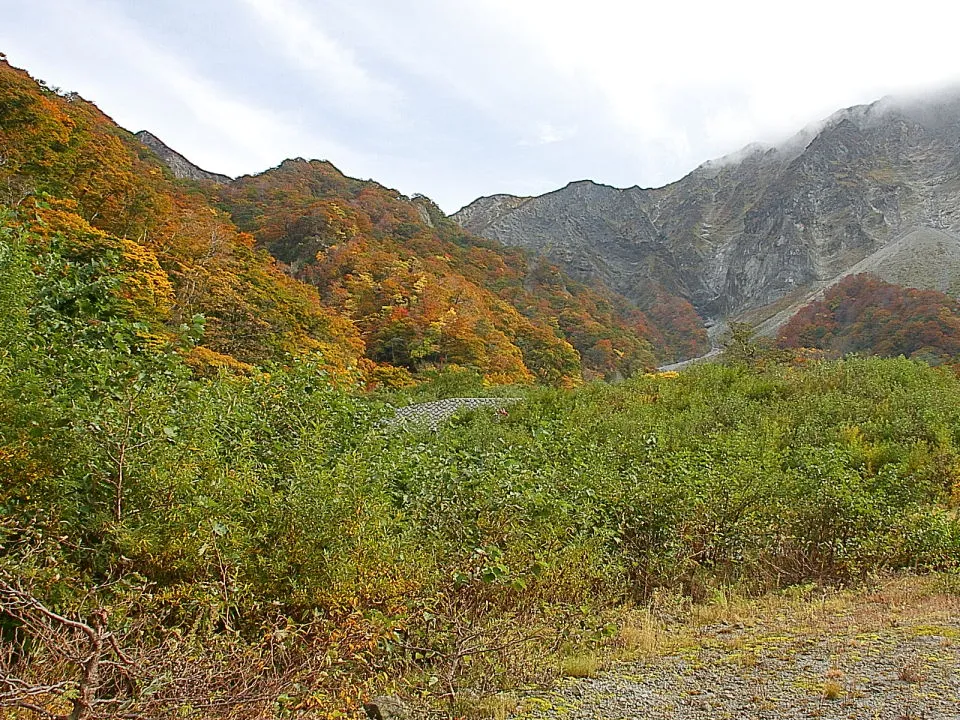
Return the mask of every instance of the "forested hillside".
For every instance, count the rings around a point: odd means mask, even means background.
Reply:
[[[748,593],[800,583],[848,583],[889,569],[951,570],[959,558],[960,383],[952,372],[904,360],[859,360],[791,366],[702,366],[679,375],[641,376],[616,386],[595,382],[576,390],[529,389],[504,417],[480,413],[457,418],[439,430],[387,431],[379,422],[402,394],[375,401],[329,385],[314,362],[298,362],[271,373],[194,375],[173,343],[154,342],[140,321],[132,321],[101,258],[64,260],[56,247],[37,258],[34,236],[5,228],[0,239],[0,627],[12,653],[1,657],[0,712],[12,717],[287,717],[344,718],[369,697],[386,691],[454,716],[481,717],[482,698],[500,689],[555,678],[571,659],[615,641],[620,627],[608,611],[626,604],[702,601],[732,585]]]
[[[885,357],[914,357],[936,363],[954,361],[960,352],[960,304],[953,298],[937,291],[908,288],[885,282],[866,273],[848,277],[827,290],[822,300],[815,301],[799,311],[780,331],[777,342],[783,347],[807,347],[823,349],[834,357],[857,352]]]
[[[289,160],[273,170],[209,189],[242,229],[250,232],[297,277],[317,287],[326,303],[356,322],[372,360],[409,369],[452,365],[481,368],[494,382],[526,382],[533,379],[560,384],[577,382],[582,371],[588,377],[624,377],[659,360],[697,351],[705,339],[701,321],[685,302],[671,309],[666,297],[656,325],[620,296],[571,281],[554,267],[464,232],[425,197],[408,199],[375,183],[347,178],[328,162]]]
[[[666,298],[651,320],[615,293],[573,283],[552,267],[530,261],[527,256],[469,236],[424,198],[411,201],[375,183],[347,179],[328,163],[288,161],[274,170],[230,184],[178,182],[153,152],[86,101],[44,88],[24,72],[0,65],[0,145],[4,159],[0,175],[6,205],[17,210],[6,222],[30,227],[46,237],[83,238],[86,245],[116,244],[127,261],[155,267],[153,314],[170,331],[201,315],[205,321],[203,340],[191,353],[197,367],[269,363],[311,352],[320,356],[335,374],[394,384],[411,382],[410,373],[454,366],[477,371],[491,383],[544,382],[571,386],[586,377],[623,377],[668,358],[695,352],[704,342],[700,320],[688,305]],[[287,278],[283,268],[307,284]],[[267,249],[283,262],[278,266]]]
[[[318,353],[335,373],[349,373],[364,350],[354,325],[322,305],[316,291],[288,278],[248,235],[238,231],[227,215],[212,209],[203,196],[175,182],[155,155],[91,104],[74,95],[60,95],[36,83],[26,74],[0,61],[0,199],[8,209],[4,221],[10,226],[30,231],[30,246],[38,253],[53,251],[68,269],[75,262],[90,260],[105,264],[100,272],[116,275],[112,292],[126,301],[131,319],[152,320],[151,332],[166,338],[178,334],[180,326],[203,323],[203,340],[190,354],[197,367],[241,366],[278,360],[291,354]]]
[[[328,162],[288,160],[278,167],[210,190],[241,228],[249,232],[296,276],[320,289],[323,300],[357,322],[372,359],[412,369],[449,364],[487,368],[500,382],[530,380],[569,383],[581,372],[569,348],[575,348],[586,377],[623,377],[661,360],[694,355],[706,345],[702,321],[688,303],[665,294],[646,315],[623,298],[601,286],[589,288],[568,278],[554,266],[516,249],[508,249],[465,232],[426,197],[407,198],[376,183],[347,178]]]

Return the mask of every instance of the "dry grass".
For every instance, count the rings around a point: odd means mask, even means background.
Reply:
[[[519,700],[514,696],[509,694],[499,694],[476,698],[461,698],[457,700],[456,711],[457,716],[469,720],[505,720],[517,711],[520,706]]]
[[[843,686],[835,680],[828,680],[824,682],[823,691],[823,697],[828,700],[835,700],[840,698],[843,693]]]
[[[922,663],[918,660],[914,659],[904,665],[898,672],[898,680],[912,684],[917,684],[922,683],[925,677],[922,671]]]
[[[729,591],[710,603],[694,606],[685,625],[693,630],[719,624],[761,632],[766,628],[790,627],[793,632],[818,634],[835,632],[841,635],[859,632],[870,632],[896,625],[913,626],[920,622],[937,624],[938,620],[945,622],[960,612],[960,586],[941,576],[903,576],[888,579],[872,587],[853,589],[805,588],[772,593],[756,598],[738,596]]]
[[[872,638],[882,635],[893,636],[937,635],[945,647],[960,641],[955,619],[960,613],[960,583],[955,576],[902,576],[887,578],[851,589],[834,589],[809,585],[753,597],[730,588],[712,589],[706,602],[694,603],[670,591],[657,592],[648,607],[611,610],[595,619],[595,627],[619,627],[614,636],[583,635],[563,645],[531,644],[541,655],[514,659],[520,663],[542,663],[545,684],[559,676],[570,678],[589,678],[619,663],[641,662],[656,665],[658,659],[673,656],[688,657],[695,661],[704,650],[725,656],[732,672],[749,681],[750,702],[758,709],[773,710],[779,701],[769,694],[763,677],[766,666],[778,667],[783,658],[812,643],[822,649],[830,667],[822,675],[804,676],[799,686],[817,705],[810,714],[828,714],[835,703],[853,702],[861,693],[858,685],[864,680],[853,669],[856,657],[871,646]],[[533,701],[503,694],[458,700],[457,715],[468,720],[506,720]],[[899,671],[900,681],[914,684],[925,683],[923,657],[907,661]],[[904,711],[903,719],[917,717]]]
[[[581,678],[593,677],[598,673],[601,668],[601,661],[596,655],[590,654],[579,654],[563,658],[560,663],[560,671],[562,675],[566,677]]]
[[[618,659],[625,660],[650,659],[659,655],[667,648],[667,638],[664,625],[652,617],[651,613],[644,611],[630,613],[625,619],[618,634],[617,640],[620,650]]]
[[[757,667],[760,663],[759,656],[755,650],[749,650],[737,656],[737,661],[743,668],[752,668]]]
[[[544,664],[544,683],[554,673],[567,678],[587,678],[596,676],[603,668],[622,662],[653,662],[658,658],[679,653],[693,653],[706,645],[726,650],[733,661],[752,674],[767,656],[788,652],[792,642],[806,638],[833,638],[828,652],[833,659],[856,651],[863,637],[892,630],[905,634],[943,634],[943,628],[953,627],[960,612],[960,585],[955,576],[904,576],[880,580],[868,586],[841,590],[810,585],[752,597],[732,589],[714,590],[708,602],[693,604],[667,591],[656,596],[650,607],[621,609],[604,615],[602,621],[615,624],[620,628],[612,638],[563,647],[559,655],[516,658],[517,662]],[[856,682],[834,663],[820,679],[812,679],[806,689],[826,701],[843,700],[856,692]],[[469,701],[460,713],[464,718],[501,720],[510,716],[518,701],[503,694]],[[910,661],[899,672],[901,682],[923,683],[922,663]],[[760,707],[769,701],[762,687],[756,693],[752,701]],[[952,643],[951,636],[941,642]],[[544,649],[539,643],[530,647]]]

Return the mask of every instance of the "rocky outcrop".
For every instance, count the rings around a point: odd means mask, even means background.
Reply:
[[[750,146],[736,155],[704,164],[676,183],[658,189],[614,188],[583,181],[538,197],[523,198],[501,195],[479,199],[452,216],[465,228],[491,239],[538,252],[583,280],[600,280],[645,307],[662,289],[688,299],[704,316],[717,320],[765,307],[821,286],[913,229],[928,228],[960,232],[960,93],[908,102],[889,99],[844,110],[776,147]],[[960,267],[951,253],[949,269],[942,266],[932,287],[943,286],[945,274],[960,277]],[[924,286],[922,277],[911,284]]]
[[[480,198],[459,211],[455,217],[461,225],[477,228],[484,228],[492,224],[502,216],[515,210],[531,198],[514,196],[506,194],[500,194]]]
[[[137,139],[156,154],[171,171],[176,178],[185,179],[210,181],[222,184],[231,182],[232,179],[228,176],[203,170],[169,147],[153,134],[145,130],[136,133]]]

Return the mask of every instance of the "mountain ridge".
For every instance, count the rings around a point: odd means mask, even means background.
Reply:
[[[151,149],[164,163],[178,179],[203,180],[222,184],[230,182],[234,179],[226,175],[205,170],[194,164],[181,154],[171,148],[150,131],[142,130],[134,134],[138,141]]]
[[[679,180],[658,188],[613,188],[596,183],[588,187],[580,181],[539,196],[523,198],[501,194],[478,199],[451,216],[461,225],[486,237],[531,250],[555,262],[582,281],[598,279],[646,308],[661,289],[689,300],[701,314],[715,322],[756,311],[814,283],[830,281],[912,227],[934,227],[956,232],[960,225],[960,91],[953,88],[926,100],[886,97],[874,103],[842,109],[775,145],[751,144],[730,155],[705,162]]]
[[[459,363],[470,357],[494,358],[483,346],[499,348],[495,354],[503,363],[517,351],[505,338],[514,338],[526,363],[539,379],[559,358],[577,351],[585,376],[621,377],[661,359],[694,354],[707,342],[698,317],[686,302],[668,298],[649,316],[598,283],[588,287],[571,280],[551,264],[464,231],[425,196],[408,197],[376,183],[347,177],[328,161],[287,159],[277,167],[209,189],[214,202],[297,278],[317,287],[326,301],[357,321],[372,358],[411,367],[425,363]],[[503,377],[524,378],[527,370],[514,365]],[[481,324],[468,330],[471,306]],[[571,364],[561,374],[570,383]],[[542,355],[556,358],[545,365]]]
[[[275,168],[234,180],[201,169],[148,132],[130,133],[84,98],[47,87],[22,70],[0,61],[0,211],[26,233],[36,223],[47,237],[81,245],[86,253],[121,253],[121,295],[131,316],[148,318],[158,335],[177,343],[183,327],[192,328],[195,346],[184,350],[200,372],[216,372],[218,367],[244,373],[305,356],[320,360],[337,378],[374,387],[411,385],[434,373],[466,371],[490,384],[542,383],[572,387],[586,379],[626,377],[670,359],[696,354],[706,340],[699,317],[687,302],[670,297],[649,316],[609,289],[575,282],[552,264],[463,231],[426,197],[409,198],[378,183],[349,178],[327,161],[286,160]]]

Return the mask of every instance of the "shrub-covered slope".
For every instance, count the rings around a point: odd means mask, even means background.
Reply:
[[[185,365],[176,343],[152,336],[150,318],[130,319],[122,287],[130,276],[121,252],[86,254],[56,237],[45,243],[19,228],[0,230],[0,535],[0,628],[18,651],[0,658],[12,695],[54,714],[67,715],[94,686],[97,712],[76,717],[288,717],[292,711],[340,719],[364,698],[385,691],[433,701],[449,710],[458,695],[518,683],[550,671],[544,647],[577,649],[606,636],[597,610],[675,593],[700,598],[730,582],[754,589],[794,583],[847,581],[889,568],[953,568],[959,556],[960,382],[952,372],[905,360],[859,359],[794,367],[701,366],[679,375],[638,376],[617,386],[594,382],[576,390],[528,389],[505,418],[479,414],[456,419],[438,432],[387,433],[376,423],[384,408],[329,385],[307,360],[267,374],[196,377]],[[116,642],[103,641],[98,675],[87,679],[70,658],[90,657],[90,640],[39,612],[36,602]]]
[[[391,409],[430,388],[362,396],[345,383],[364,363],[354,322],[327,308],[316,291],[284,275],[269,257],[190,186],[175,184],[151,154],[87,103],[40,88],[24,74],[0,65],[0,193],[0,452],[0,718],[308,718],[344,720],[372,695],[394,692],[455,716],[470,696],[553,676],[557,655],[590,647],[614,633],[602,612],[653,598],[698,599],[732,583],[749,590],[807,582],[845,582],[892,568],[956,569],[960,552],[960,381],[952,371],[906,360],[855,359],[790,366],[706,365],[681,374],[637,374],[621,384],[522,388],[505,416],[477,413],[456,417],[438,431],[391,432],[382,421]],[[541,328],[517,308],[529,292],[495,252],[450,238],[450,259],[475,258],[456,274],[427,273],[403,247],[437,241],[417,231],[401,241],[391,215],[412,219],[405,201],[381,215],[335,199],[312,199],[355,225],[378,259],[409,264],[392,289],[401,297],[426,279],[416,304],[445,298],[429,282],[455,283],[453,309],[507,301],[469,279],[466,267],[486,281],[498,271],[517,318]],[[377,302],[387,282],[376,262],[344,252],[345,273],[325,269],[339,242],[318,247],[315,273],[330,272],[331,303]],[[549,270],[539,282],[580,298]],[[431,205],[420,202],[438,234],[446,231]],[[354,294],[351,282],[381,286]],[[392,230],[378,238],[377,217]],[[255,202],[246,224],[260,222]]]
[[[322,305],[316,290],[288,278],[264,251],[256,249],[251,236],[238,231],[227,215],[212,208],[203,196],[176,182],[155,155],[89,103],[74,95],[61,95],[37,83],[24,72],[0,63],[0,202],[18,211],[5,221],[35,230],[37,238],[61,237],[65,242],[84,246],[89,253],[118,251],[131,272],[125,281],[142,289],[133,303],[169,329],[191,322],[196,314],[205,317],[203,344],[193,355],[199,365],[230,365],[271,362],[293,355],[318,352],[336,372],[349,373],[364,349],[353,324]]]

